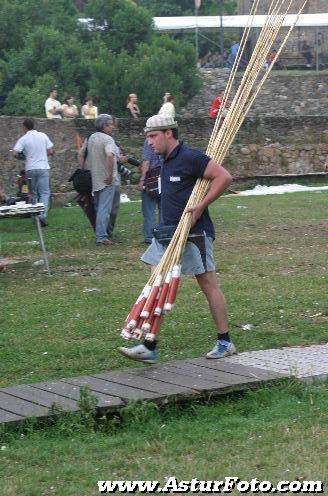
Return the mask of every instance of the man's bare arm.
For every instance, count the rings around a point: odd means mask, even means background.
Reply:
[[[222,166],[218,164],[213,160],[210,160],[205,170],[203,177],[211,181],[211,183],[208,192],[203,200],[195,206],[187,210],[192,213],[192,225],[194,225],[200,217],[207,206],[217,199],[232,182],[232,177],[228,171]]]
[[[150,166],[150,161],[146,160],[144,160],[142,161],[141,170],[141,176],[139,182],[139,189],[142,190],[143,188],[145,178]]]
[[[107,185],[111,185],[112,184],[113,176],[114,158],[114,155],[111,153],[107,153],[106,158],[107,164],[108,176],[105,182]]]
[[[204,209],[211,203],[217,199],[230,185],[233,179],[229,172],[221,165],[220,165],[213,160],[210,160],[205,170],[203,177],[211,181],[210,187],[208,192],[206,196],[202,202]]]

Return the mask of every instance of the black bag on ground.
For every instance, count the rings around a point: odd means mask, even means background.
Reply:
[[[89,170],[85,169],[77,168],[68,181],[73,183],[73,186],[76,191],[81,194],[91,194],[92,192],[92,183],[91,174]]]
[[[144,184],[144,190],[150,197],[155,198],[159,198],[160,196],[159,185],[159,179],[161,167],[159,165],[158,167],[154,167],[149,169],[146,174]]]

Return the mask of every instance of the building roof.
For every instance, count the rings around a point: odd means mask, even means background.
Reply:
[[[153,17],[155,29],[162,32],[183,31],[193,30],[197,27],[201,29],[215,30],[220,26],[221,18],[218,16],[181,16],[177,17]],[[328,11],[327,13],[313,14],[301,14],[297,22],[296,27],[328,27]],[[233,16],[222,16],[222,24],[224,28],[244,28],[247,24],[250,16],[246,15],[237,15]],[[262,27],[264,24],[267,17],[266,15],[255,15],[251,23],[252,27]],[[283,24],[286,27],[290,26],[296,21],[296,14],[288,14]]]

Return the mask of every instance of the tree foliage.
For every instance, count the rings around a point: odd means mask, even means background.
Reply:
[[[142,114],[147,115],[158,111],[163,92],[168,88],[175,94],[177,107],[196,92],[199,86],[199,80],[195,63],[195,53],[193,45],[153,32],[152,14],[145,2],[137,2],[130,0],[88,0],[84,2],[84,16],[93,18],[93,25],[87,29],[77,20],[81,15],[74,0],[0,0],[0,111],[7,114],[44,116],[44,102],[50,87],[57,85],[61,101],[68,94],[72,94],[79,105],[87,94],[91,94],[101,111],[109,111],[122,116],[125,111],[125,103],[128,93],[137,92]]]
[[[137,4],[144,7],[150,11],[153,16],[183,16],[194,15],[195,11],[195,5],[194,0],[136,0]],[[217,0],[202,0],[201,6],[199,10],[199,15],[219,15],[221,2]],[[222,0],[222,14],[235,14],[236,0]]]
[[[101,48],[107,53],[107,60],[102,56],[92,62],[91,93],[96,96],[102,107],[118,115],[122,113],[122,109],[125,109],[127,95],[132,92],[139,94],[142,107],[142,113],[148,115],[158,111],[163,92],[168,88],[176,97],[177,106],[183,103],[187,97],[196,93],[199,88],[199,79],[195,77],[195,68],[194,49],[190,45],[181,43],[166,37],[160,37],[155,39],[151,45],[145,44],[139,44],[135,53],[131,55],[124,51],[117,54],[113,52],[108,53],[105,47]]]

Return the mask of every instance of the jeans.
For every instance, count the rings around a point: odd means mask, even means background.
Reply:
[[[160,207],[160,198],[153,198],[147,193],[144,190],[142,193],[142,211],[144,219],[144,235],[145,241],[150,242],[153,237],[153,229],[155,225],[155,215],[156,205],[158,208],[158,216],[160,221],[161,212]]]
[[[115,186],[109,185],[110,186],[105,186],[102,190],[94,192],[94,197],[96,213],[96,241],[100,242],[108,239],[107,229],[111,210],[113,202],[115,190]]]
[[[108,238],[112,236],[115,225],[118,212],[120,205],[120,186],[115,186],[115,190],[114,195],[109,221],[107,230],[108,234]]]
[[[31,187],[33,198],[33,204],[38,203],[43,203],[45,207],[44,213],[40,214],[40,218],[45,218],[47,215],[49,207],[50,192],[50,188],[49,169],[34,169],[26,171],[27,177],[31,179]]]

